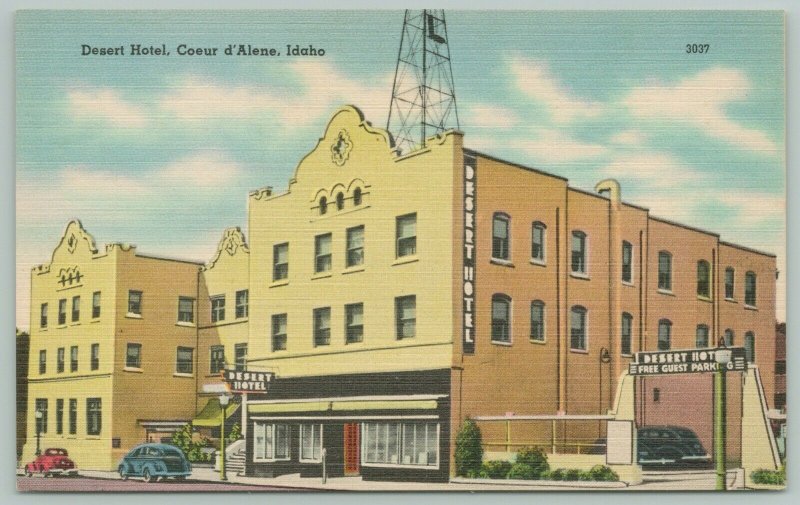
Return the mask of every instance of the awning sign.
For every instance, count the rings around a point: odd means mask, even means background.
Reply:
[[[629,374],[634,375],[656,375],[669,374],[714,372],[719,369],[719,364],[715,361],[716,349],[692,349],[688,350],[661,351],[657,352],[640,352],[636,354],[636,360],[629,364]],[[726,371],[746,371],[747,367],[745,348],[740,347],[726,349],[732,352],[730,361],[726,365]]]
[[[269,384],[274,377],[274,373],[270,372],[239,371],[233,370],[224,370],[222,374],[224,380],[227,385],[230,392],[240,393],[257,392],[266,392]]]

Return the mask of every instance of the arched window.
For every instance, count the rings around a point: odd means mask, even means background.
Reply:
[[[570,319],[570,347],[574,350],[587,350],[587,310],[581,306],[574,306],[571,308]]]
[[[631,314],[624,312],[621,319],[621,347],[620,351],[622,355],[631,355],[632,351],[631,346],[632,336],[633,318]]]
[[[344,206],[344,197],[343,193],[339,192],[336,196],[336,204],[337,210],[343,210]]]
[[[697,264],[697,295],[701,297],[709,298],[711,297],[710,266],[707,260],[700,260]]]
[[[545,342],[545,305],[543,301],[539,300],[535,300],[531,302],[531,324],[530,339],[534,341],[541,342]]]
[[[572,232],[571,249],[571,272],[576,274],[587,275],[586,246],[586,242],[587,238],[584,232],[576,230]]]
[[[725,298],[729,300],[734,299],[735,275],[735,270],[731,267],[727,267],[725,271]]]
[[[545,263],[546,227],[543,223],[537,221],[537,222],[532,223],[531,250],[531,258],[533,262],[542,264]]]
[[[319,203],[319,211],[320,215],[323,215],[327,213],[327,198],[323,196],[320,200]]]
[[[746,355],[746,359],[748,363],[755,363],[755,334],[751,331],[745,332],[744,343],[745,351]]]
[[[356,187],[354,191],[353,196],[353,202],[354,206],[358,206],[361,205],[362,201],[362,192],[361,188]]]
[[[492,234],[492,258],[507,261],[510,259],[510,248],[509,229],[510,217],[502,213],[495,213],[493,217]]]
[[[756,307],[756,275],[753,271],[748,271],[745,276],[745,305],[752,307]]]
[[[658,351],[666,350],[670,350],[671,346],[671,330],[672,324],[670,320],[664,319],[659,320],[658,333]]]
[[[734,346],[735,336],[734,331],[729,328],[725,330],[723,335],[723,339],[725,346],[730,347]]]
[[[709,346],[709,330],[708,326],[704,324],[699,324],[696,329],[696,348],[705,348]]]
[[[511,298],[503,294],[496,294],[492,296],[491,319],[491,338],[492,342],[511,343],[510,323],[511,311]]]
[[[671,265],[672,255],[667,251],[660,251],[658,255],[658,289],[667,291],[671,291],[672,287],[672,272]]]

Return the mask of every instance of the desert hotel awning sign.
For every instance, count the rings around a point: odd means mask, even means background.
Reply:
[[[687,373],[715,372],[720,368],[715,358],[716,349],[698,349],[652,352],[640,352],[636,354],[636,360],[629,364],[629,374],[634,375],[653,375]],[[731,359],[726,366],[726,371],[746,371],[747,366],[745,349],[741,347],[728,348],[732,353]]]
[[[273,372],[254,372],[231,370],[226,369],[222,373],[222,377],[230,392],[235,393],[266,392],[269,384],[274,376]]]
[[[462,340],[464,354],[473,354],[475,349],[475,323],[474,319],[475,309],[475,226],[476,200],[476,157],[465,154],[463,174],[464,178],[463,195],[464,228],[463,245],[463,270],[462,285],[463,307],[463,335]]]

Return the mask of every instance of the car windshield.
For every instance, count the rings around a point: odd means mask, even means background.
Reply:
[[[675,430],[681,437],[694,439],[696,438],[696,434],[692,431],[688,429],[680,428],[675,429]]]
[[[182,455],[180,451],[176,449],[170,448],[166,448],[163,450],[164,456],[176,457],[180,457]]]
[[[59,455],[66,456],[67,454],[66,450],[60,449],[48,449],[45,451],[45,455],[52,456]]]

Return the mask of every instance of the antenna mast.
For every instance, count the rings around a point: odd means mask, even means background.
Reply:
[[[440,9],[425,9],[420,11],[405,10],[405,13],[393,87],[387,129],[392,134],[397,152],[403,154],[425,147],[427,138],[449,129],[459,127],[454,86],[444,11]]]

